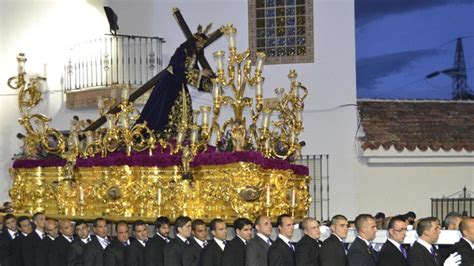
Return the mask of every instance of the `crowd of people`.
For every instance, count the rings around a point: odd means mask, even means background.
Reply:
[[[144,221],[138,220],[130,226],[126,221],[120,221],[114,224],[114,239],[107,235],[109,224],[104,218],[97,218],[92,223],[92,233],[86,221],[57,220],[49,219],[42,213],[35,213],[31,219],[25,216],[16,217],[12,214],[5,214],[3,230],[0,236],[0,266],[25,266],[40,265],[63,266],[113,266],[117,265],[136,266],[155,266],[159,265],[172,266],[291,266],[295,265],[352,266],[396,266],[474,265],[474,218],[455,216],[456,219],[447,219],[449,223],[454,220],[462,236],[458,243],[443,247],[436,247],[441,228],[440,220],[433,217],[422,218],[415,222],[401,215],[391,217],[386,224],[388,238],[379,251],[375,251],[371,242],[375,239],[379,219],[369,214],[359,214],[353,222],[356,232],[356,239],[349,245],[345,241],[350,227],[348,219],[342,215],[335,215],[329,222],[331,233],[329,237],[321,241],[320,223],[314,218],[304,218],[299,225],[303,235],[297,243],[291,241],[295,230],[294,221],[290,215],[284,214],[279,216],[276,222],[277,237],[272,239],[273,226],[270,217],[260,216],[253,222],[246,218],[237,218],[233,223],[235,237],[227,241],[228,229],[224,220],[216,218],[207,225],[203,220],[180,216],[174,222],[174,238],[170,237],[172,221],[163,216],[157,218],[154,224],[154,232],[149,234],[149,227]],[[418,238],[411,246],[403,243],[410,223],[415,223]]]

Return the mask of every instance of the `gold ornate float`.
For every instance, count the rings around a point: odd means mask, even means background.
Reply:
[[[296,71],[289,72],[290,88],[287,92],[282,87],[275,90],[277,98],[267,101],[263,99],[263,67],[265,54],[258,53],[253,72],[249,49],[238,54],[235,44],[236,29],[230,24],[221,29],[229,41],[229,54],[226,68],[224,50],[213,53],[217,63],[217,74],[213,81],[213,106],[203,106],[193,112],[193,120],[183,115],[177,125],[177,135],[175,139],[168,139],[148,128],[146,124],[134,124],[139,114],[128,98],[128,87],[122,88],[122,99],[99,99],[99,113],[104,114],[113,107],[119,107],[120,112],[107,115],[107,125],[94,131],[82,131],[86,126],[83,121],[72,120],[68,135],[48,126],[50,119],[40,114],[30,114],[31,110],[42,100],[41,84],[47,80],[43,77],[31,77],[27,83],[25,68],[26,57],[22,53],[18,57],[18,74],[7,81],[11,88],[19,90],[20,123],[27,132],[23,139],[24,156],[15,161],[10,173],[14,180],[10,193],[16,213],[31,214],[40,210],[53,217],[66,217],[89,219],[102,216],[112,220],[125,218],[131,220],[141,218],[150,222],[160,215],[166,215],[173,219],[180,215],[207,220],[218,217],[230,222],[237,217],[255,218],[258,214],[266,214],[274,218],[283,213],[290,213],[297,221],[306,216],[311,200],[308,190],[309,179],[307,167],[291,164],[292,160],[299,155],[303,144],[297,138],[303,130],[302,112],[307,89],[298,82]],[[220,123],[221,109],[227,106],[232,109],[234,116]],[[247,87],[255,88],[255,97],[245,96]],[[192,108],[184,103],[181,112],[185,114]],[[275,120],[271,120],[272,113],[278,114]]]

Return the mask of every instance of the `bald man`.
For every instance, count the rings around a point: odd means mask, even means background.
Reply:
[[[66,219],[67,220],[59,220],[59,229],[60,235],[54,240],[52,245],[49,251],[49,266],[62,266],[67,265],[67,251],[71,244],[74,239],[73,235],[74,231],[74,226],[70,220]]]

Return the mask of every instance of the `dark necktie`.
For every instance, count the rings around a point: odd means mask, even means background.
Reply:
[[[44,232],[41,237],[41,239],[43,239],[47,236],[46,235]]]
[[[185,243],[187,245],[191,244],[190,243],[189,240],[186,240]]]
[[[208,245],[208,241],[206,240],[204,240],[203,243],[203,248]]]
[[[404,249],[403,244],[402,246],[401,243],[399,248],[404,257],[407,258],[407,252],[405,248]]]
[[[294,252],[295,250],[293,243],[290,241],[288,241],[288,244],[291,250]]]
[[[436,254],[436,250],[435,250],[434,246],[431,246],[430,252],[432,257],[433,257],[434,261],[437,262]]]
[[[269,246],[273,245],[272,244],[272,242],[270,238],[268,238],[267,241],[266,241]]]

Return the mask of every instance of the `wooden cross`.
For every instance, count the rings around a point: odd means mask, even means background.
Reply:
[[[192,40],[194,43],[195,41],[193,34],[189,28],[181,13],[179,9],[175,7],[174,9],[173,7],[173,16],[174,16],[176,20],[187,40]],[[223,35],[223,32],[219,29],[210,34],[208,39],[207,39],[203,45],[203,49],[208,46],[213,42],[215,41]],[[199,63],[203,69],[207,69],[212,71],[212,70],[203,52],[201,53],[197,53],[197,58]],[[213,75],[214,77],[214,73],[213,71]]]

